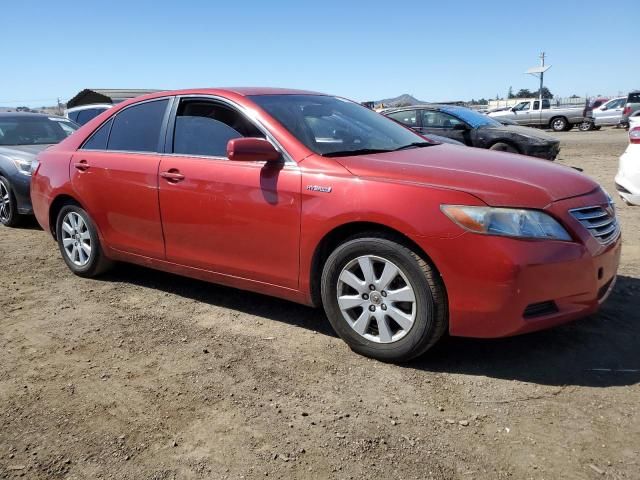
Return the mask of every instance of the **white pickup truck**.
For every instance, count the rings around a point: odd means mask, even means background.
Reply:
[[[585,120],[583,114],[584,106],[568,107],[551,107],[551,102],[547,99],[543,99],[541,104],[540,100],[529,100],[520,102],[510,109],[489,113],[488,115],[499,121],[503,119],[507,119],[515,122],[520,125],[527,126],[547,127],[557,131],[562,131],[569,130],[576,125],[582,124]]]

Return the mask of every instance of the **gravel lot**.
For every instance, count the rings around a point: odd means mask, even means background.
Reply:
[[[70,274],[51,238],[35,226],[0,230],[0,478],[59,479],[110,478],[135,479],[265,478],[542,479],[640,479],[640,209],[618,203],[624,231],[623,257],[617,289],[599,315],[554,330],[503,340],[448,339],[424,357],[404,366],[384,364],[355,355],[334,335],[320,311],[278,300],[126,265],[98,280],[84,280]],[[563,142],[559,162],[582,168],[612,192],[617,159],[628,143],[625,131],[611,129],[557,134]]]

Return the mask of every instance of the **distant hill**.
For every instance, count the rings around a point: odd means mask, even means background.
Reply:
[[[421,104],[428,103],[424,101],[419,100],[409,94],[403,94],[396,97],[379,100],[374,102],[377,105],[383,104],[385,107],[400,106]]]

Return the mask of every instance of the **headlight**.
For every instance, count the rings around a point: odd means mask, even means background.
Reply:
[[[465,230],[482,234],[526,238],[538,238],[570,241],[571,237],[565,229],[552,217],[540,211],[534,210],[472,206],[444,205],[440,208],[448,217]]]
[[[23,159],[12,159],[12,160],[19,172],[20,173],[26,175],[31,175],[31,166],[32,162],[31,160]]]

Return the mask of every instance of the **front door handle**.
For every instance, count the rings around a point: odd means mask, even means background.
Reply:
[[[90,165],[88,164],[86,160],[83,159],[78,162],[74,163],[74,167],[79,170],[81,171],[85,171],[89,169]]]
[[[185,178],[183,174],[179,173],[180,172],[176,169],[170,169],[170,170],[163,172],[160,173],[160,176],[168,181],[172,183],[176,183],[181,181]]]

